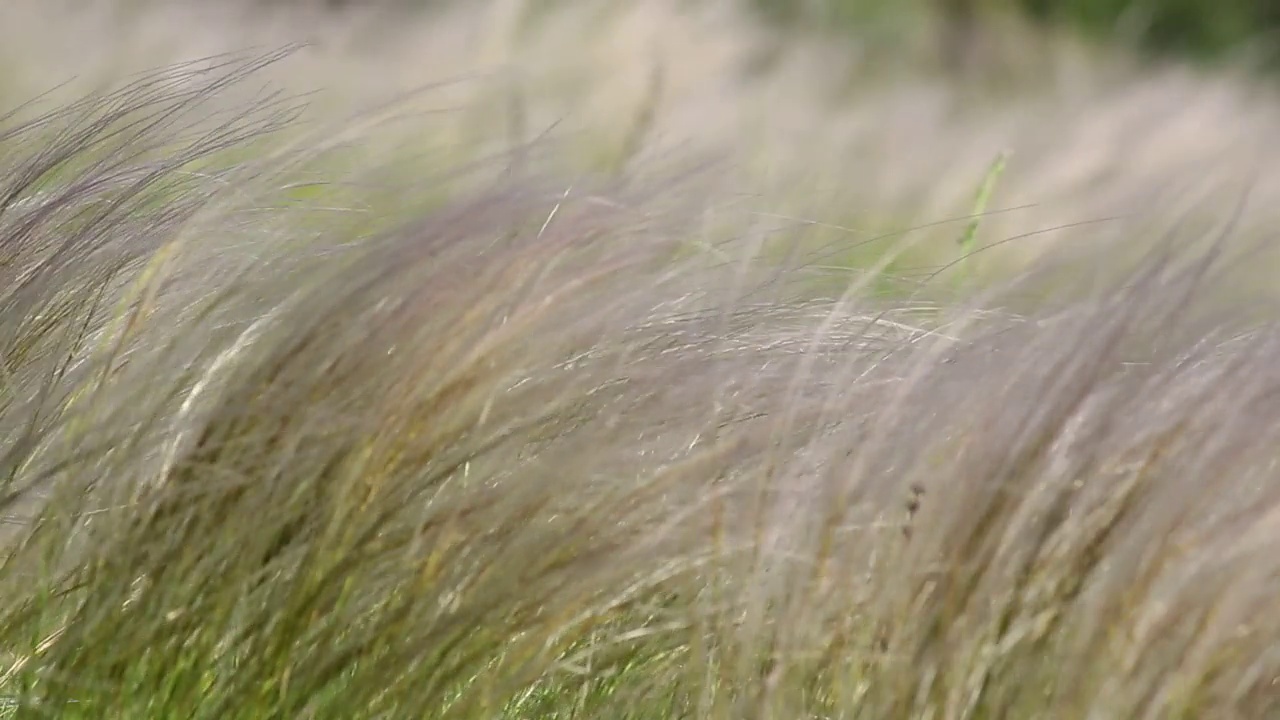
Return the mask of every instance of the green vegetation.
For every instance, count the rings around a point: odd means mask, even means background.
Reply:
[[[979,27],[1000,16],[1019,16],[1112,42],[1120,41],[1138,50],[1165,56],[1210,60],[1247,52],[1263,63],[1280,62],[1274,49],[1280,36],[1280,6],[1270,0],[824,0],[800,3],[792,0],[746,0],[772,21],[842,30],[871,43],[888,35],[901,38],[902,33],[936,19],[944,25],[942,42],[976,43]]]
[[[1277,186],[1259,178],[1247,203],[1207,172],[1273,158],[1280,112],[1238,88],[1166,75],[952,106],[923,79],[840,104],[801,84],[788,64],[744,81],[701,24],[681,25],[652,6],[633,14],[553,13],[517,44],[506,26],[476,40],[473,9],[388,31],[361,51],[313,27],[320,50],[292,47],[276,29],[152,12],[152,30],[118,38],[87,22],[122,76],[164,54],[142,41],[173,34],[201,49],[268,39],[282,52],[225,54],[161,66],[80,97],[74,84],[0,119],[0,716],[21,718],[440,719],[1261,718],[1280,712],[1278,487],[1280,332],[1269,247]],[[7,18],[41,18],[47,4],[0,7],[15,94],[55,72],[56,39],[92,53],[70,16],[52,37],[23,38]],[[467,76],[378,104],[403,88],[382,78],[404,68],[412,81]],[[644,27],[660,27],[666,56],[635,51]],[[324,82],[332,94],[311,99],[279,91]],[[1032,251],[1017,242],[1053,231],[1060,241]],[[1247,117],[1228,129],[1202,119]]]
[[[1267,0],[1227,0],[1219,2],[1196,0],[1018,0],[1024,9],[1038,19],[1054,21],[1132,43],[1137,47],[1162,53],[1201,58],[1217,58],[1249,47],[1263,53],[1262,60],[1273,63],[1280,61],[1273,51],[1280,34],[1280,6]]]

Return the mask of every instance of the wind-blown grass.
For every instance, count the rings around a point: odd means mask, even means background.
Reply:
[[[284,202],[305,141],[257,157],[228,150],[290,128],[293,104],[280,99],[222,118],[203,109],[224,84],[243,84],[273,58],[223,58],[144,76],[122,90],[5,131],[0,241],[4,259],[0,444],[9,529],[0,581],[1,689],[18,717],[389,718],[1267,717],[1278,709],[1276,432],[1280,426],[1275,315],[1239,305],[1224,241],[1201,243],[1196,231],[1174,237],[1117,280],[1043,291],[1064,276],[1051,263],[983,296],[942,308],[870,293],[875,274],[849,274],[841,291],[822,295],[803,281],[808,256],[778,259],[751,233],[703,234],[714,168],[643,165],[567,185],[552,171],[512,173],[505,157],[472,166],[470,180],[444,197],[403,178],[391,216],[325,224],[326,207]]]
[[[332,122],[432,83],[434,89],[395,104],[398,119],[358,132],[360,156],[333,151],[311,179],[328,181],[363,167],[379,167],[383,187],[540,141],[557,149],[534,162],[564,177],[652,160],[663,151],[723,159],[738,204],[811,247],[865,243],[829,265],[874,263],[889,243],[872,239],[913,229],[914,246],[890,269],[894,275],[920,277],[960,257],[957,241],[993,157],[1009,150],[1009,162],[988,201],[980,245],[999,243],[964,266],[983,283],[1023,269],[1046,252],[1069,248],[1125,254],[1166,230],[1171,215],[1205,226],[1232,212],[1243,187],[1250,186],[1253,200],[1239,216],[1237,235],[1256,242],[1275,228],[1280,187],[1269,169],[1280,163],[1280,101],[1273,86],[1225,70],[1212,74],[1173,64],[1147,65],[1095,48],[1031,32],[1002,35],[1004,61],[974,68],[974,82],[954,82],[911,49],[893,57],[861,54],[861,45],[783,36],[744,19],[738,2],[532,2],[520,0],[457,3],[427,15],[354,8],[337,15],[306,11],[249,12],[244,3],[96,1],[78,4],[73,14],[46,0],[11,0],[0,5],[0,96],[16,103],[74,77],[59,98],[76,96],[69,91],[116,85],[131,72],[223,53],[304,43],[304,50],[262,72],[265,79],[296,92],[318,89],[299,128]],[[1271,288],[1270,267],[1260,267],[1253,286]],[[223,93],[248,102],[255,85]]]

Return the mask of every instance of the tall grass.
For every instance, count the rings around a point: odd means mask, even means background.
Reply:
[[[222,116],[219,100],[280,58],[224,57],[163,70],[25,122],[10,118],[2,137],[3,360],[0,439],[8,533],[0,578],[1,689],[16,718],[404,718],[1267,717],[1276,712],[1280,493],[1276,481],[1280,337],[1265,299],[1243,302],[1231,280],[1239,258],[1189,224],[1114,280],[1079,283],[1073,266],[1046,264],[986,293],[944,307],[871,293],[874,273],[849,273],[836,293],[803,282],[813,256],[771,254],[758,233],[704,233],[716,166],[637,163],[563,183],[554,163],[513,174],[506,154],[468,166],[465,183],[403,176],[385,215],[335,222],[330,200],[361,198],[359,185],[318,202],[296,200],[295,174],[331,146],[298,130],[295,101],[275,96]]]
[[[781,231],[794,232],[802,221],[809,248],[865,241],[864,251],[832,259],[833,266],[874,261],[888,243],[873,240],[912,228],[917,242],[890,270],[896,275],[924,276],[959,258],[958,236],[992,158],[1007,150],[1011,159],[989,199],[982,232],[987,244],[1022,235],[978,255],[967,267],[984,282],[1023,269],[1046,251],[1068,246],[1122,253],[1165,231],[1172,212],[1207,226],[1231,210],[1251,169],[1253,200],[1240,216],[1238,235],[1254,240],[1269,236],[1276,223],[1280,185],[1267,169],[1280,162],[1280,102],[1273,86],[1226,71],[1212,74],[1174,64],[1152,66],[1056,36],[1028,31],[1000,36],[1002,57],[974,67],[969,81],[956,82],[914,45],[886,56],[846,42],[780,34],[743,18],[737,0],[549,3],[513,0],[459,3],[423,16],[357,7],[333,16],[306,11],[249,13],[243,3],[147,2],[126,13],[119,0],[77,3],[75,13],[46,0],[0,2],[0,96],[12,105],[73,79],[53,97],[62,102],[155,67],[245,49],[304,44],[306,48],[261,73],[274,86],[298,92],[317,90],[299,127],[335,120],[434,84],[432,90],[396,104],[397,118],[329,141],[340,144],[359,136],[361,153],[328,152],[342,174],[370,165],[384,169],[361,183],[386,185],[543,140],[539,168],[555,164],[566,177],[659,158],[666,152],[721,159],[729,165],[719,182],[738,194],[735,209],[748,207]],[[1270,287],[1269,275],[1260,272],[1253,286]],[[312,185],[328,178],[318,169]]]

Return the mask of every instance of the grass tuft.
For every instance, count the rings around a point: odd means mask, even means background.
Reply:
[[[536,153],[473,164],[457,187],[404,179],[394,211],[327,223],[332,206],[359,207],[362,189],[333,177],[323,204],[295,202],[299,171],[331,146],[294,135],[297,105],[274,95],[224,114],[204,104],[283,58],[279,54],[217,58],[165,69],[1,130],[0,493],[8,520],[0,578],[0,688],[16,718],[404,718],[1267,717],[1280,710],[1274,593],[1280,563],[1276,474],[1280,334],[1273,322],[1242,324],[1223,241],[1164,243],[1117,282],[1094,282],[1027,302],[1064,268],[1044,263],[1002,288],[940,307],[876,293],[876,273],[855,275],[833,293],[805,281],[814,257],[776,258],[752,232],[705,236],[706,170],[642,164],[635,148],[602,175],[537,174]],[[976,202],[985,206],[998,164]]]

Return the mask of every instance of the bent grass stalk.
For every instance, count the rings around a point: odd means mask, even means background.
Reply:
[[[965,275],[965,280],[972,282],[974,272],[972,255],[974,254],[977,236],[982,219],[985,215],[996,186],[1006,167],[1010,151],[1001,151],[989,166],[975,195],[970,218],[957,242],[964,259],[961,268]]]

